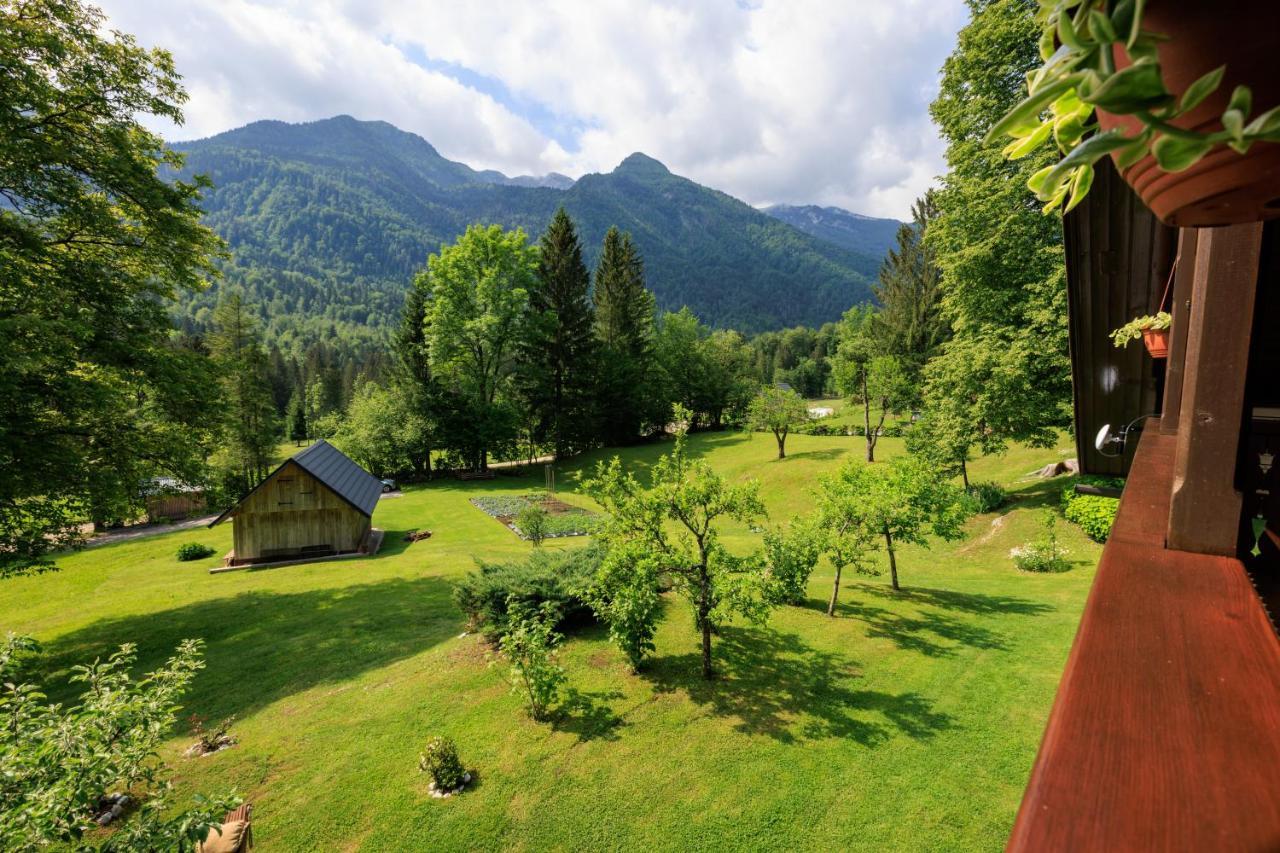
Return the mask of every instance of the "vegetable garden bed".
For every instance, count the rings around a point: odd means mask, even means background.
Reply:
[[[471,504],[501,523],[522,539],[528,538],[518,527],[515,520],[521,511],[530,506],[539,507],[547,513],[545,538],[558,538],[589,535],[595,530],[598,523],[598,516],[589,510],[566,503],[551,495],[543,493],[531,493],[527,495],[479,497],[470,499]]]

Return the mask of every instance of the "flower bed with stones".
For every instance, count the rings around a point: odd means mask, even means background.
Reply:
[[[520,512],[530,506],[538,506],[547,513],[545,538],[558,538],[589,535],[595,530],[598,523],[598,516],[590,511],[564,502],[553,496],[543,493],[533,493],[519,496],[494,496],[471,498],[470,502],[479,509],[497,520],[522,539],[527,539],[516,524],[516,519]]]

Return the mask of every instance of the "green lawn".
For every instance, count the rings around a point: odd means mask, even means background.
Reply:
[[[837,619],[824,615],[830,572],[816,573],[807,605],[777,610],[766,628],[730,627],[715,642],[720,679],[706,684],[698,677],[696,637],[687,607],[670,598],[649,670],[633,676],[599,628],[572,635],[562,654],[577,697],[553,725],[529,721],[478,636],[467,634],[450,596],[451,583],[481,559],[516,558],[531,547],[467,502],[473,495],[526,492],[542,483],[543,472],[476,483],[439,482],[381,502],[374,523],[389,533],[377,557],[209,576],[216,559],[179,564],[173,554],[182,541],[207,542],[223,554],[230,546],[230,526],[103,546],[65,557],[57,574],[0,582],[0,629],[32,633],[45,644],[52,686],[64,681],[69,666],[136,640],[142,666],[155,666],[186,636],[206,639],[208,664],[187,698],[186,710],[214,718],[235,714],[238,747],[198,760],[179,756],[189,737],[175,737],[164,750],[184,792],[232,786],[255,803],[255,838],[262,850],[347,849],[997,849],[1005,843],[1100,552],[1070,525],[1060,526],[1076,566],[1068,573],[1040,576],[1017,573],[1006,553],[1034,535],[1040,507],[1054,503],[1061,483],[1019,478],[1067,452],[1019,449],[972,464],[971,477],[1004,481],[1019,491],[1011,508],[972,520],[966,542],[905,551],[900,561],[904,592],[894,595],[884,577],[847,580]],[[694,435],[690,446],[730,478],[759,477],[774,521],[806,509],[816,475],[862,449],[861,438],[791,436],[786,460],[778,460],[771,435]],[[416,767],[421,744],[433,734],[451,734],[479,784],[462,797],[434,801]],[[571,502],[580,469],[606,453],[563,468],[557,480]],[[645,467],[666,445],[625,450],[627,462]],[[429,527],[434,537],[406,547],[399,533]],[[901,441],[882,438],[880,454],[900,453]],[[579,539],[549,543],[546,547],[581,547]]]

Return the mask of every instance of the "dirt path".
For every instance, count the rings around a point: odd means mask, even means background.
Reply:
[[[106,531],[93,536],[85,543],[87,548],[114,542],[129,540],[167,533],[179,530],[188,529],[206,525],[214,519],[217,515],[208,515],[203,517],[188,519],[184,521],[170,524],[150,524],[136,525],[115,530]]]

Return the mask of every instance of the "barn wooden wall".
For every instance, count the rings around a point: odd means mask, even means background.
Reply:
[[[289,462],[263,484],[242,503],[233,516],[235,561],[255,560],[323,546],[335,552],[355,551],[362,545],[370,525],[370,520],[295,463]]]
[[[1106,458],[1094,449],[1094,438],[1101,426],[1108,423],[1117,429],[1141,415],[1159,412],[1163,364],[1154,363],[1139,340],[1124,348],[1115,348],[1108,334],[1137,316],[1157,312],[1177,251],[1177,230],[1161,224],[1117,174],[1109,159],[1099,163],[1093,186],[1086,200],[1063,218],[1069,298],[1069,334],[1073,375],[1077,454],[1084,473],[1127,475],[1135,442],[1131,442],[1124,458]]]

